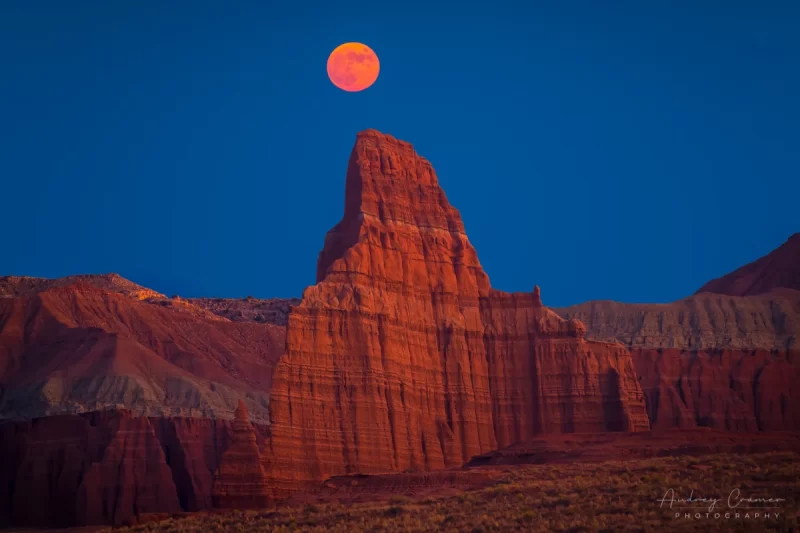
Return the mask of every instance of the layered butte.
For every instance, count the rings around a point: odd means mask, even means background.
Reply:
[[[370,129],[359,134],[347,170],[344,217],[328,234],[318,261],[318,283],[305,291],[301,301],[289,314],[285,354],[276,365],[271,396],[270,474],[275,478],[314,479],[351,472],[377,472],[440,468],[464,463],[472,456],[539,434],[584,431],[636,431],[649,429],[643,395],[628,351],[620,344],[585,341],[583,324],[576,320],[565,320],[543,306],[539,292],[511,294],[493,290],[467,237],[458,211],[450,205],[429,162],[415,153],[411,145]]]

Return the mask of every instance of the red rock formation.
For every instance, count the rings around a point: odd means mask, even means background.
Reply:
[[[235,322],[252,322],[274,324],[282,326],[286,326],[291,305],[296,305],[301,301],[297,298],[281,298],[261,299],[248,297],[243,299],[221,298],[194,298],[187,300],[192,304],[198,307],[206,309],[216,315]]]
[[[172,513],[205,509],[211,506],[213,477],[235,432],[231,420],[154,417],[135,417],[129,411],[121,410],[45,417],[33,421],[0,423],[0,524],[9,523],[26,526],[70,526],[92,524],[118,524],[138,521],[141,514]],[[250,425],[258,447],[262,445],[267,432],[266,426]]]
[[[212,493],[212,499],[214,507],[223,508],[255,508],[267,505],[269,498],[269,492],[268,485],[261,462],[261,455],[256,440],[256,433],[249,420],[248,412],[244,403],[240,400],[237,408],[230,445],[224,453],[215,477]]]
[[[163,511],[170,512],[180,511],[176,490],[161,448],[146,418],[136,418],[125,412],[113,413],[93,413],[83,418],[68,416],[51,417],[34,422],[2,425],[3,437],[16,440],[16,463],[11,471],[2,473],[9,476],[13,492],[10,496],[10,512],[14,522],[21,525],[119,524],[138,513]]]
[[[289,313],[285,355],[271,372],[284,347],[284,328],[245,322],[282,322],[290,305],[283,301],[168,298],[113,275],[60,280],[0,277],[0,416],[23,418],[126,406],[150,419],[112,410],[0,424],[0,516],[21,525],[72,525],[122,522],[211,507],[251,507],[331,475],[433,469],[463,464],[470,457],[544,434],[648,429],[648,413],[655,428],[708,426],[736,430],[800,429],[797,333],[800,328],[800,292],[785,288],[745,298],[704,293],[669,305],[640,305],[594,302],[560,311],[564,319],[543,306],[538,286],[530,293],[508,294],[491,289],[457,212],[448,202],[429,163],[407,144],[371,130],[359,134],[348,168],[344,217],[328,234],[318,262],[318,282]],[[774,275],[760,267],[724,284],[735,292],[793,285],[789,267]],[[257,421],[267,422],[267,394],[274,426],[251,425],[243,399]],[[409,473],[410,484],[428,476]],[[218,418],[168,417],[177,414]]]
[[[318,284],[305,290],[301,303],[290,311],[287,334],[287,352],[276,367],[270,408],[272,427],[268,472],[278,490],[286,483],[351,472],[373,472],[439,468],[460,464],[477,454],[544,432],[642,430],[649,426],[629,353],[620,345],[585,341],[583,324],[562,319],[541,305],[540,293],[510,294],[492,290],[457,211],[449,204],[431,166],[406,143],[369,129],[359,134],[347,171],[344,218],[328,234],[318,262]]]
[[[632,350],[634,363],[646,397],[648,413],[652,426],[656,429],[706,427],[736,431],[755,431],[800,430],[800,390],[797,386],[800,381],[800,352],[719,349],[715,350],[685,351],[674,349],[654,349],[636,348]]]
[[[149,421],[162,445],[168,466],[170,466],[181,506],[185,511],[197,511],[212,507],[212,491],[214,475],[218,468],[224,451],[229,447],[233,421],[202,418],[150,417]],[[266,429],[262,428],[257,433],[258,442],[263,444]]]
[[[669,304],[631,304],[608,301],[592,301],[569,307],[552,309],[565,318],[579,320],[587,326],[587,337],[599,340],[622,343],[633,348],[673,348],[686,351],[728,349],[792,350],[797,348],[797,339],[800,335],[800,291],[777,289],[765,294],[747,297],[735,297],[707,293],[695,295]]]
[[[800,233],[795,233],[781,246],[767,255],[728,274],[707,283],[697,291],[697,294],[707,292],[737,296],[747,296],[765,293],[777,288],[784,288],[800,290]]]
[[[266,408],[274,363],[283,349],[284,329],[273,325],[211,321],[136,300],[117,292],[101,289],[87,282],[79,282],[20,297],[0,299],[0,416],[26,418],[68,412],[81,412],[120,406],[142,414],[208,416],[232,418],[238,398],[244,397],[259,421],[269,420]]]
[[[578,319],[587,325],[589,338],[623,342],[631,349],[636,371],[646,398],[649,418],[653,428],[675,428],[708,427],[732,430],[800,430],[800,398],[796,384],[800,382],[800,346],[796,343],[800,332],[800,291],[784,288],[774,288],[768,292],[746,296],[732,296],[703,292],[670,304],[628,304],[605,301],[591,302],[556,310],[563,318]],[[757,293],[770,287],[789,283],[791,277],[786,275],[799,265],[794,255],[800,242],[795,235],[778,250],[747,266],[706,285],[704,289],[736,293]]]
[[[109,430],[110,435],[102,435],[102,442],[90,443],[89,451],[92,456],[92,463],[84,474],[77,491],[77,522],[88,524],[121,524],[134,513],[139,514],[158,512],[180,512],[181,510],[170,468],[166,464],[165,457],[159,442],[146,418],[131,416],[129,412],[125,412],[111,423],[105,423],[102,413],[97,421],[103,430]],[[38,459],[29,455],[30,459],[38,463]],[[91,449],[93,443],[97,448]]]
[[[0,297],[11,297],[30,296],[51,289],[80,283],[92,285],[101,289],[121,294],[137,300],[146,300],[156,298],[166,298],[166,296],[151,289],[141,286],[126,279],[115,273],[91,275],[93,274],[68,276],[55,279],[40,278],[24,276],[0,276]]]

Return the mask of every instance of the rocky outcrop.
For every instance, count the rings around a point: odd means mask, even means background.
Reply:
[[[0,297],[11,297],[30,296],[51,289],[80,283],[91,285],[104,290],[124,295],[137,300],[146,300],[154,298],[166,298],[166,296],[151,289],[139,285],[130,281],[115,273],[107,274],[89,274],[69,276],[53,279],[22,276],[0,276]]]
[[[589,338],[623,342],[631,351],[637,375],[646,398],[649,421],[657,429],[703,427],[745,431],[772,430],[800,430],[800,413],[796,383],[800,383],[800,347],[796,344],[800,325],[800,291],[777,289],[768,293],[746,298],[703,293],[669,304],[627,304],[605,301],[591,302],[567,308],[555,309],[563,318],[578,319],[587,324]]]
[[[781,246],[767,255],[728,274],[707,283],[696,292],[699,293],[713,293],[737,296],[747,296],[765,293],[777,288],[786,288],[800,291],[800,233],[795,233]]]
[[[696,295],[668,304],[631,304],[608,301],[592,301],[569,307],[552,309],[564,318],[579,320],[587,326],[587,338],[622,343],[632,348],[667,348],[688,351],[725,349],[780,351],[798,349],[797,340],[800,335],[800,291],[778,289],[769,293],[748,297],[739,297],[705,293]]]
[[[212,494],[213,507],[224,508],[253,508],[264,507],[268,502],[270,493],[262,465],[261,453],[257,444],[256,433],[249,420],[248,412],[244,403],[240,400],[233,425],[231,441],[223,456],[215,476]]]
[[[0,474],[6,487],[10,488],[6,511],[14,523],[21,525],[119,524],[141,512],[176,512],[180,510],[176,490],[159,443],[146,419],[132,417],[127,413],[90,413],[83,417],[57,416],[26,423],[7,423],[0,425],[4,440],[15,443],[12,458],[17,459],[10,469]]]
[[[122,523],[134,513],[169,512],[181,512],[176,488],[160,444],[146,418],[130,416],[127,412],[118,418],[108,421],[99,413],[92,422],[102,431],[96,442],[90,442],[88,448],[90,461],[78,487],[76,507],[77,522],[83,524]],[[38,470],[42,460],[28,449],[27,460],[32,462],[31,469],[41,474],[47,470]],[[35,502],[35,498],[24,500],[17,495],[17,501]],[[42,482],[42,478],[20,478]],[[37,492],[38,487],[34,485],[31,492]],[[23,463],[22,471],[28,466]]]
[[[286,326],[290,309],[293,305],[297,305],[301,301],[297,298],[281,298],[261,299],[249,297],[243,299],[223,298],[193,298],[188,300],[191,304],[208,310],[216,315],[235,322],[252,322],[272,324]]]
[[[142,302],[114,291],[105,290],[87,282],[78,282],[19,297],[0,299],[0,417],[29,418],[68,412],[75,413],[118,407],[123,407],[145,415],[232,417],[239,398],[245,398],[256,420],[266,423],[268,419],[267,406],[273,366],[283,349],[284,329],[273,325],[212,321]]]
[[[741,431],[800,430],[800,404],[796,384],[800,382],[800,347],[797,342],[800,331],[800,291],[784,288],[774,288],[768,292],[749,296],[733,296],[703,292],[670,304],[628,304],[605,301],[589,302],[567,308],[555,309],[563,318],[580,320],[587,325],[587,336],[594,339],[623,342],[631,351],[636,371],[646,398],[649,418],[653,427],[658,429],[704,427]],[[798,239],[793,237],[777,251],[719,280],[730,280],[734,287],[739,272],[753,272],[752,265],[758,265],[759,275],[750,280],[780,280],[780,273],[791,271],[798,264],[789,253]],[[747,287],[754,288],[758,284],[748,283]],[[776,269],[774,276],[768,269]]]
[[[112,272],[111,274],[92,274],[68,276],[54,279],[19,276],[0,276],[0,298],[14,298],[24,296],[31,296],[51,289],[78,284],[90,285],[102,290],[119,294],[141,301],[200,318],[211,320],[264,323],[285,326],[291,306],[299,303],[299,298],[275,298],[261,299],[250,296],[243,298],[183,298],[178,295],[168,296],[139,285]]]
[[[126,410],[45,417],[32,421],[0,423],[0,523],[12,523],[22,526],[68,526],[92,524],[118,524],[135,522],[144,514],[195,511],[211,507],[214,476],[238,432],[230,420],[154,417],[138,417]],[[267,426],[251,425],[247,422],[256,446],[262,446],[268,433]]]
[[[676,349],[657,349],[635,348],[631,352],[647,401],[648,416],[655,429],[705,427],[736,431],[800,431],[800,391],[797,386],[800,381],[800,351],[735,350],[727,349],[684,351]]]
[[[272,421],[268,473],[274,483],[315,479],[345,473],[435,469],[464,463],[472,456],[544,432],[644,430],[649,427],[641,392],[628,351],[621,345],[585,341],[583,324],[576,320],[564,320],[542,305],[540,293],[511,294],[493,290],[467,237],[459,213],[449,204],[429,162],[416,154],[411,145],[370,129],[358,135],[347,172],[344,218],[328,233],[318,263],[318,283],[305,291],[301,302],[289,312],[286,353],[276,366],[270,408]]]

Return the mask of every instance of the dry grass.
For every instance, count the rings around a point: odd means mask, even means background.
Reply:
[[[798,512],[800,505],[800,455],[789,453],[772,453],[749,456],[720,455],[697,458],[681,457],[557,465],[527,465],[502,468],[503,476],[499,482],[488,488],[464,491],[460,495],[421,499],[406,495],[393,495],[380,502],[358,503],[341,502],[299,506],[286,505],[264,510],[199,515],[113,531],[195,533],[238,532],[290,532],[295,531],[352,533],[359,532],[489,532],[508,531],[580,533],[598,531],[655,532],[670,531],[693,532],[718,531],[798,531]],[[694,496],[723,497],[715,510],[721,514],[720,519],[705,518],[705,509],[701,519],[675,518],[676,510],[659,507],[659,502],[669,487],[684,498],[694,489]],[[785,498],[778,506],[779,518],[724,519],[724,513],[734,513],[727,506],[728,492],[737,487],[747,496]]]

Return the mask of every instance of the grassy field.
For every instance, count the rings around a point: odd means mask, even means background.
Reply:
[[[645,532],[766,531],[799,532],[798,515],[800,508],[800,455],[784,452],[753,455],[716,455],[699,458],[683,457],[550,465],[528,465],[494,468],[502,474],[492,486],[438,496],[389,495],[374,501],[342,501],[311,504],[288,504],[269,509],[218,514],[200,514],[113,531],[118,532],[166,532],[183,533],[308,531],[313,532],[467,532],[478,533],[504,531],[546,532]],[[747,498],[771,498],[784,500],[770,503],[741,501],[736,509],[729,508],[729,495],[735,489],[740,489],[732,502]],[[710,513],[710,502],[678,502],[677,498],[689,498],[693,491],[693,498],[720,498]],[[669,489],[673,490],[675,501],[671,510]],[[768,506],[774,509],[753,508]]]

